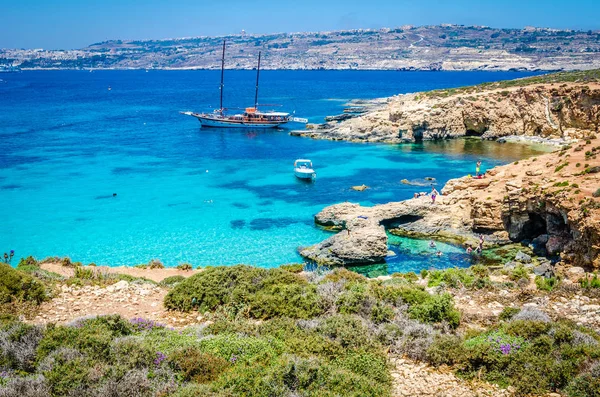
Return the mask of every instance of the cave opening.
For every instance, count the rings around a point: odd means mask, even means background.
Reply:
[[[468,129],[466,131],[466,136],[469,137],[479,137],[483,135],[487,130],[487,128],[485,128],[480,130]]]
[[[394,218],[384,220],[380,223],[387,229],[390,228],[394,228],[405,224],[412,223],[419,220],[423,218],[422,216],[417,215],[413,215],[407,214],[409,215],[404,215]]]
[[[547,226],[546,219],[537,213],[528,213],[529,219],[522,227],[519,240],[531,240],[541,235],[547,234]]]

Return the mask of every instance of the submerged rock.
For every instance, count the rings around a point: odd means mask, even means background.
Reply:
[[[352,186],[351,189],[357,191],[363,191],[369,188],[369,187],[363,184],[363,185],[356,186]]]

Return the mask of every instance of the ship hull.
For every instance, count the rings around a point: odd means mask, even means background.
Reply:
[[[193,116],[198,119],[202,127],[217,128],[235,128],[258,129],[263,129],[276,128],[282,125],[287,123],[287,121],[275,122],[264,122],[260,123],[254,122],[249,122],[229,120],[223,120],[210,118],[199,116]]]

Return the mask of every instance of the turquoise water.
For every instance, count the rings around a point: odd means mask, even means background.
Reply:
[[[57,71],[7,74],[0,83],[0,219],[0,241],[2,250],[14,249],[17,256],[70,256],[72,260],[110,265],[135,265],[157,257],[170,267],[186,261],[196,266],[244,263],[267,267],[300,260],[296,248],[316,243],[329,235],[313,225],[313,216],[325,206],[346,200],[368,205],[409,198],[416,189],[399,181],[435,176],[439,187],[451,178],[473,172],[475,161],[481,157],[486,168],[533,154],[535,150],[523,146],[468,140],[408,145],[385,145],[319,141],[289,136],[285,130],[259,131],[200,129],[197,120],[178,114],[180,110],[202,109],[218,103],[218,72],[206,71],[166,72],[120,71]],[[286,72],[266,71],[262,77],[262,103],[282,103],[284,109],[318,122],[324,115],[339,113],[347,99],[388,96],[398,93],[520,77],[525,73],[311,72]],[[468,260],[456,247],[442,246],[447,255],[441,258],[423,254],[420,241],[406,240],[390,247],[399,254],[389,260],[388,271],[465,264]],[[233,71],[226,74],[225,100],[229,107],[253,103],[253,72]],[[319,175],[315,184],[302,183],[293,176],[292,165],[296,158],[311,158]],[[372,189],[355,193],[349,187],[365,183]]]

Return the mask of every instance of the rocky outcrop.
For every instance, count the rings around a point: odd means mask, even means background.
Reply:
[[[387,241],[387,236],[383,227],[377,219],[361,215],[342,221],[345,231],[337,234],[314,246],[301,250],[302,255],[320,264],[329,265],[344,265],[382,263],[388,252]]]
[[[386,238],[383,227],[398,235],[445,240],[476,245],[480,234],[485,235],[486,246],[517,242],[527,242],[538,255],[560,256],[563,262],[585,267],[600,268],[600,197],[595,197],[600,189],[600,163],[596,157],[600,152],[600,139],[596,138],[564,150],[492,169],[481,179],[465,177],[449,181],[434,204],[428,196],[364,208],[358,204],[344,203],[328,207],[315,216],[316,223],[338,229],[347,229],[319,244],[301,251],[308,258],[334,264],[372,263],[384,259]]]
[[[322,139],[396,143],[473,136],[491,139],[514,135],[535,137],[571,139],[585,137],[600,131],[600,83],[535,84],[524,86],[507,86],[497,83],[492,85],[469,87],[462,89],[400,95],[388,99],[388,105],[356,118],[344,121],[331,127],[318,130],[304,131],[302,135]]]

